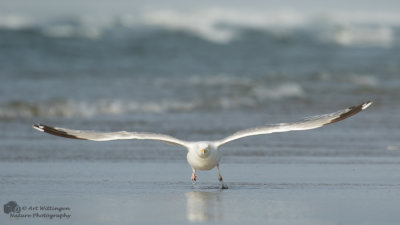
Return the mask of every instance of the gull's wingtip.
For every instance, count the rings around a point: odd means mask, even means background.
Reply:
[[[44,126],[41,124],[35,124],[31,126],[33,127],[33,128],[39,131],[44,132]]]
[[[373,102],[372,101],[368,101],[362,104],[362,110],[363,110],[369,107]]]
[[[325,124],[329,124],[337,122],[352,116],[356,114],[369,107],[372,103],[372,101],[367,101],[359,105],[350,107],[345,110],[343,110],[341,114],[327,123]]]
[[[73,134],[70,134],[66,129],[49,126],[42,124],[34,124],[33,127],[35,129],[42,132],[51,134],[53,135],[62,137],[67,138],[84,140],[88,140],[90,139],[79,137]]]

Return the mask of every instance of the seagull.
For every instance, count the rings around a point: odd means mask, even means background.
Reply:
[[[221,146],[229,142],[245,137],[272,133],[314,129],[343,120],[356,114],[370,106],[372,103],[370,100],[359,105],[340,110],[333,113],[314,116],[306,118],[297,122],[283,123],[260,126],[241,130],[229,136],[219,140],[211,141],[185,141],[168,135],[155,133],[118,131],[116,132],[101,132],[81,130],[76,130],[54,127],[41,124],[32,125],[34,129],[54,135],[66,138],[96,141],[106,141],[128,139],[135,139],[156,140],[180,146],[187,149],[187,160],[192,169],[191,181],[196,181],[197,177],[196,170],[210,170],[216,167],[220,184],[222,189],[228,188],[224,183],[220,171],[221,152],[218,150]]]

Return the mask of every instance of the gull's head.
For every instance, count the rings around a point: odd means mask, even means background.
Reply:
[[[199,143],[197,146],[197,154],[202,157],[204,157],[208,156],[209,152],[210,154],[210,149],[211,149],[209,144],[205,143]]]

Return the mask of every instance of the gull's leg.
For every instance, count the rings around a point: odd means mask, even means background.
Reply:
[[[196,173],[196,169],[192,168],[193,173],[192,174],[191,179],[192,181],[196,181],[197,177]]]
[[[217,167],[218,173],[218,180],[220,181],[221,185],[221,189],[228,189],[228,187],[224,184],[223,179],[220,173],[220,171],[219,164],[215,167]]]

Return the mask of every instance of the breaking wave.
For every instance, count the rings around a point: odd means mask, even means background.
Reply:
[[[40,102],[35,104],[21,101],[14,101],[4,104],[0,108],[0,118],[5,119],[21,118],[40,117],[64,117],[68,118],[75,117],[90,117],[98,115],[117,115],[135,112],[146,112],[159,113],[167,111],[175,111],[173,110],[183,111],[190,110],[195,106],[188,102],[139,102],[115,100],[99,100],[94,102],[82,101],[78,101],[58,99],[59,100],[52,100]]]
[[[51,117],[63,117],[67,118],[80,117],[92,117],[100,115],[121,115],[132,114],[138,112],[154,113],[177,112],[188,112],[196,110],[217,110],[232,109],[242,107],[258,107],[264,104],[268,100],[277,100],[287,98],[303,98],[306,94],[300,85],[292,83],[286,83],[272,87],[254,86],[250,85],[248,90],[240,94],[223,94],[217,93],[211,96],[205,96],[201,99],[187,100],[181,100],[139,101],[115,99],[101,99],[93,101],[83,100],[78,101],[67,99],[53,99],[34,103],[23,101],[11,101],[0,105],[0,119],[5,120],[9,119],[22,118],[42,117],[46,118]]]
[[[142,35],[153,30],[164,30],[189,33],[209,42],[226,44],[243,37],[245,32],[249,30],[256,30],[278,36],[283,35],[290,35],[300,30],[308,32],[318,40],[325,42],[334,43],[345,46],[370,46],[387,47],[398,43],[399,39],[398,35],[400,16],[396,14],[384,13],[332,13],[328,15],[312,14],[306,14],[294,11],[263,12],[243,10],[218,8],[203,9],[184,11],[164,9],[148,11],[132,14],[101,16],[87,15],[73,16],[65,18],[50,18],[46,20],[36,21],[28,16],[11,14],[5,15],[0,15],[0,28],[16,30],[23,29],[33,29],[50,38],[78,38],[97,39],[114,35],[119,36],[129,33],[133,35]]]

